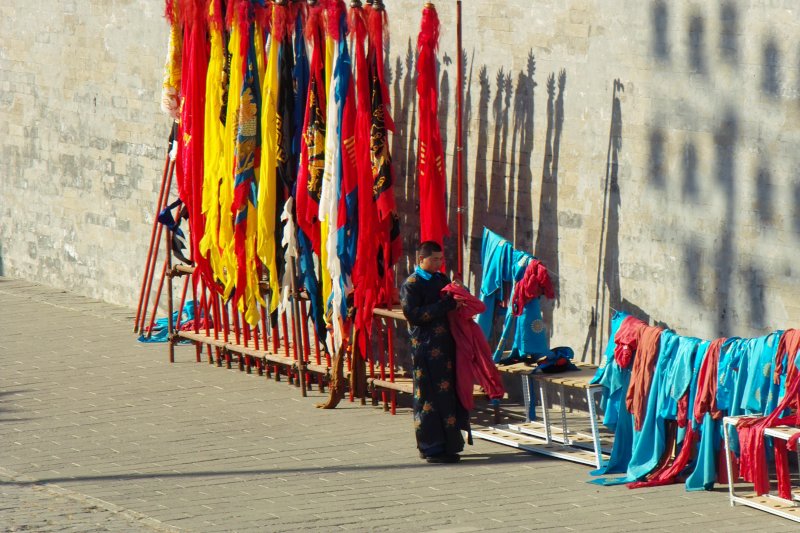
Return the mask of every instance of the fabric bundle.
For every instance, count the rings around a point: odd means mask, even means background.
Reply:
[[[786,409],[795,404],[800,393],[800,380],[796,357],[800,347],[800,336],[795,330],[779,331],[751,339],[734,337],[703,341],[651,326],[626,314],[616,312],[612,318],[611,336],[605,351],[606,361],[592,381],[603,386],[602,408],[605,413],[603,423],[616,433],[610,459],[593,475],[626,474],[620,478],[598,478],[591,482],[606,485],[625,483],[631,488],[650,487],[684,481],[688,490],[709,490],[718,482],[727,482],[724,447],[722,441],[722,417],[727,416],[754,415],[739,420],[737,433],[730,434],[731,448],[739,457],[734,456],[734,475],[738,472],[744,480],[753,482],[759,495],[769,492],[767,449],[774,450],[780,497],[790,495],[786,454],[797,443],[764,439],[764,429],[785,423],[796,424],[795,415],[786,416]]]
[[[485,305],[462,286],[450,283],[441,292],[449,295],[461,303],[461,308],[448,312],[448,318],[451,332],[456,342],[456,383],[457,393],[462,405],[469,411],[474,407],[473,388],[474,383],[480,385],[490,399],[501,399],[505,393],[500,374],[491,357],[491,350],[479,326],[474,320],[474,316],[485,310]]]

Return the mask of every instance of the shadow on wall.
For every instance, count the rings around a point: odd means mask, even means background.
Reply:
[[[536,64],[532,50],[528,56],[526,72],[519,72],[517,83],[517,89],[514,99],[512,150],[512,179],[516,176],[516,182],[513,187],[514,201],[507,204],[514,206],[513,213],[514,218],[513,235],[514,241],[517,247],[524,250],[531,249],[533,245],[532,212],[532,203],[528,191],[532,189],[533,178],[531,160],[534,144],[534,92],[537,85],[534,79]],[[513,159],[514,154],[518,159]]]
[[[651,56],[657,68],[672,69],[669,63],[685,57],[685,65],[675,66],[673,75],[687,70],[690,75],[699,75],[696,83],[705,84],[720,103],[709,113],[691,108],[693,100],[685,95],[675,94],[671,105],[668,99],[652,100],[661,106],[653,110],[654,116],[669,116],[677,112],[687,115],[707,116],[708,128],[686,128],[679,150],[670,150],[668,145],[673,136],[657,125],[648,131],[649,158],[646,163],[650,187],[659,191],[671,189],[672,179],[690,216],[671,228],[682,243],[683,281],[680,294],[690,305],[708,312],[716,335],[732,335],[741,324],[756,330],[767,328],[766,285],[778,272],[769,274],[759,259],[758,249],[763,242],[742,242],[739,227],[755,227],[762,235],[781,230],[782,218],[777,210],[782,192],[795,200],[789,227],[796,238],[800,237],[800,187],[791,176],[779,176],[761,139],[781,130],[769,131],[770,124],[761,125],[758,132],[748,131],[747,113],[737,98],[719,90],[712,80],[720,67],[740,68],[744,54],[742,39],[742,17],[734,0],[721,0],[717,13],[718,21],[709,21],[704,18],[709,11],[691,10],[685,20],[676,20],[666,0],[653,0],[651,4]],[[787,97],[788,80],[781,78],[789,70],[782,68],[781,62],[789,47],[767,31],[754,51],[759,60],[759,76],[749,81],[764,97],[754,105],[789,107],[798,105]],[[719,217],[710,228],[699,231],[692,229],[703,226],[710,195],[721,202]],[[674,50],[668,39],[677,33],[669,27],[677,23],[686,37],[684,54]],[[708,161],[702,161],[703,153],[699,148],[708,142],[713,148]],[[700,169],[707,167],[711,168],[712,182],[704,183]],[[680,164],[672,165],[667,159],[669,153],[680,153]],[[739,198],[743,191],[753,189],[752,201]],[[745,168],[748,152],[757,156],[751,167]],[[792,274],[789,267],[783,276],[790,278]],[[586,354],[593,348],[587,340]],[[717,27],[717,36],[708,32]],[[800,93],[799,76],[795,88]],[[693,210],[698,214],[696,219],[690,215]],[[669,175],[674,167],[676,176]]]
[[[556,293],[555,305],[559,304],[559,268],[558,247],[559,239],[558,216],[558,174],[561,138],[563,130],[564,114],[564,95],[567,77],[565,70],[561,70],[558,77],[557,96],[555,75],[551,73],[547,79],[546,130],[540,200],[538,213],[539,217],[534,254],[545,263],[550,273]],[[543,321],[551,326],[547,334],[552,336],[553,324],[553,306],[548,302],[543,306]]]
[[[665,0],[658,0],[653,4],[652,15],[653,34],[652,49],[653,55],[660,61],[665,62],[669,62],[670,58],[669,42],[668,38],[669,28],[667,5]]]
[[[592,316],[582,354],[582,360],[594,363],[598,362],[601,356],[600,351],[605,347],[607,326],[606,321],[608,316],[607,309],[625,310],[631,306],[622,307],[619,268],[619,215],[621,204],[619,181],[619,158],[623,145],[622,108],[619,94],[624,92],[624,85],[616,78],[613,85],[611,113],[605,177],[603,188],[603,212],[601,222],[601,232],[598,252],[595,301],[592,310]]]
[[[564,114],[563,103],[566,74],[562,71],[556,98],[555,80],[552,74],[552,90],[548,102],[548,151],[545,156],[542,190],[547,197],[539,202],[547,205],[548,221],[538,223],[540,232],[547,225],[547,234],[540,239],[555,239],[552,244],[544,245],[544,254],[534,244],[532,155],[534,146],[535,73],[536,63],[534,55],[530,50],[525,70],[515,74],[501,67],[491,81],[486,64],[480,67],[478,73],[479,92],[477,117],[472,121],[472,93],[468,85],[465,101],[465,121],[477,124],[477,138],[474,144],[475,157],[465,154],[466,165],[474,165],[469,170],[466,195],[471,199],[470,213],[471,219],[465,253],[469,257],[470,273],[477,282],[481,277],[482,267],[480,261],[482,230],[485,226],[513,242],[516,248],[534,253],[546,263],[557,279],[557,260],[555,219],[558,207],[553,201],[557,191],[558,154]],[[468,70],[471,79],[473,65]]]

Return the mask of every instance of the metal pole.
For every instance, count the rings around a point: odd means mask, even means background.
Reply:
[[[463,203],[463,93],[464,75],[463,68],[461,0],[457,0],[456,6],[457,50],[456,56],[457,60],[456,117],[456,145],[457,193],[457,265],[456,280],[463,281],[463,242],[464,238],[463,215],[464,208]]]

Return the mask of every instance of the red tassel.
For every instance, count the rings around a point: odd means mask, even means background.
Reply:
[[[370,41],[373,46],[377,46],[380,42],[381,56],[382,56],[384,21],[386,14],[385,10],[378,11],[371,7],[368,12],[368,30]]]
[[[343,0],[330,0],[327,6],[327,30],[328,36],[332,38],[334,41],[338,41],[340,37],[340,29],[341,17],[346,11],[345,5]]]
[[[184,25],[191,25],[197,22],[202,22],[205,18],[206,15],[205,10],[207,6],[205,0],[177,0],[178,4],[178,17]]]
[[[420,31],[417,44],[418,50],[424,48],[431,48],[435,53],[438,47],[440,28],[440,24],[435,7],[431,3],[423,9]]]
[[[356,36],[356,39],[363,40],[366,34],[367,20],[369,11],[363,7],[356,8],[350,8],[348,15],[348,31],[352,34]]]
[[[231,29],[233,24],[238,5],[243,1],[247,0],[230,0],[227,4],[226,9],[225,22],[226,28]]]
[[[165,6],[164,17],[169,21],[170,25],[174,25],[177,20],[177,0],[165,0]]]
[[[271,23],[271,18],[272,8],[273,4],[268,3],[263,7],[255,4],[255,19],[260,28],[263,30],[269,31]]]
[[[315,36],[319,34],[321,28],[324,9],[320,4],[313,6],[309,6],[308,15],[304,28],[304,33],[307,41],[311,42]]]
[[[305,22],[307,17],[308,5],[304,2],[290,2],[291,18],[293,26],[296,22],[298,17],[300,17],[301,23]]]
[[[291,14],[289,8],[285,5],[273,4],[273,13],[271,31],[274,43],[280,43],[290,30],[290,16]]]
[[[213,12],[207,14],[208,22],[209,26],[213,29],[217,31],[221,31],[223,27],[224,21],[224,16],[222,12],[221,0],[210,0],[213,4]]]
[[[388,27],[388,16],[385,9],[378,10],[373,8],[369,10],[368,21],[368,31],[370,46],[370,54],[376,54],[377,69],[383,96],[383,101],[385,108],[384,119],[387,131],[395,132],[394,124],[390,112],[391,107],[390,102],[390,98],[385,78],[384,54],[384,43],[385,31]]]
[[[239,27],[241,37],[240,44],[240,53],[242,57],[247,57],[250,41],[250,25],[253,14],[249,0],[240,0],[236,7],[235,19],[234,21]]]

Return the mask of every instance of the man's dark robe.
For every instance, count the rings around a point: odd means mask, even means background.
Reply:
[[[455,384],[455,343],[449,328],[447,313],[457,307],[454,299],[441,297],[440,290],[450,283],[446,275],[439,273],[432,274],[429,280],[414,272],[403,284],[400,291],[403,312],[407,320],[410,334],[414,384],[414,419],[417,444],[420,451],[427,456],[446,454],[457,454],[463,450],[464,440],[460,430],[469,431],[469,415],[457,398]]]

